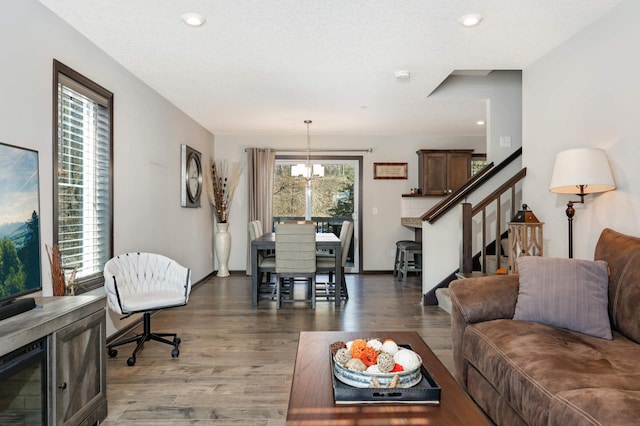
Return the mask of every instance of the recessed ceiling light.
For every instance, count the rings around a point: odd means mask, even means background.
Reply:
[[[483,120],[479,120],[475,122],[477,123],[476,124],[479,126],[483,126],[487,123]]]
[[[398,81],[406,81],[410,79],[410,72],[406,70],[395,71],[395,76]]]
[[[199,27],[205,24],[206,23],[206,19],[203,15],[196,13],[186,13],[181,16],[181,17],[184,22],[188,25],[194,27]]]
[[[481,22],[483,18],[481,14],[475,13],[471,13],[473,14],[467,14],[459,18],[459,23],[463,26],[468,28],[477,26]]]

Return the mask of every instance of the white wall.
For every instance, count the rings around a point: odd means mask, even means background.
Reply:
[[[418,186],[418,158],[416,151],[420,149],[457,148],[468,148],[483,152],[485,148],[485,137],[399,136],[330,136],[314,135],[312,126],[311,133],[311,147],[327,149],[373,149],[372,153],[357,153],[344,155],[363,155],[363,180],[362,184],[363,196],[363,271],[392,270],[395,251],[395,241],[402,239],[414,239],[414,229],[401,226],[401,194],[410,192],[410,188]],[[215,135],[215,155],[218,160],[246,161],[245,147],[297,148],[306,149],[306,132],[302,118],[300,122],[300,136],[259,136]],[[246,169],[234,198],[230,221],[230,230],[233,241],[229,265],[231,270],[245,270],[247,221],[248,215]],[[409,166],[408,180],[373,180],[373,162],[407,162]],[[378,215],[373,214],[374,207],[378,209]]]
[[[191,119],[118,64],[111,58],[35,0],[0,3],[0,57],[2,61],[0,72],[0,141],[39,151],[41,240],[43,295],[52,295],[50,271],[44,245],[51,245],[53,237],[52,198],[52,74],[54,57],[114,93],[114,254],[132,251],[152,251],[164,254],[191,268],[193,281],[203,278],[213,270],[211,234],[211,212],[207,203],[200,209],[180,208],[180,144],[186,143],[208,156],[212,149],[213,135]],[[117,319],[109,326],[111,331],[120,324]]]
[[[429,97],[457,99],[462,98],[485,99],[487,103],[486,120],[486,146],[487,160],[497,165],[522,146],[522,76],[520,71],[494,71],[485,76],[463,75],[453,75],[447,78]],[[423,293],[427,293],[458,268],[460,263],[460,233],[461,213],[460,209],[453,209],[433,225],[423,222]],[[478,191],[471,195],[467,201],[473,204],[477,203],[521,169],[521,161],[518,159]],[[510,147],[500,147],[500,137],[510,137]],[[511,212],[504,210],[502,220]]]
[[[501,70],[491,72],[485,76],[463,75],[451,75],[429,96],[433,98],[470,99],[483,99],[487,100],[486,123],[487,144],[486,151],[488,160],[498,164],[522,146],[522,75],[520,70]],[[500,142],[500,137],[508,137],[511,141],[509,147],[501,147]]]
[[[637,18],[640,14],[640,1],[628,0],[622,3],[606,16],[585,29],[523,71],[523,165],[529,169],[523,188],[526,199],[538,218],[545,223],[545,256],[567,256],[567,220],[564,212],[567,201],[578,197],[550,193],[548,189],[555,157],[558,151],[576,147],[598,147],[606,150],[617,187],[616,191],[586,196],[586,205],[575,205],[576,213],[574,221],[574,257],[591,259],[601,230],[606,227],[634,235],[640,236],[640,152],[638,139],[640,134],[640,30]]]

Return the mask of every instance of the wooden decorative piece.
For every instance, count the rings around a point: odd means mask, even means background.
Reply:
[[[373,168],[374,179],[408,179],[408,163],[374,163]]]
[[[543,256],[543,227],[544,223],[540,222],[508,222],[509,245],[508,262],[510,274],[518,274],[518,269],[516,259],[521,256]]]

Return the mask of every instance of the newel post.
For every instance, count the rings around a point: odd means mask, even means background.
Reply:
[[[460,264],[459,268],[461,273],[468,273],[472,272],[473,268],[472,243],[472,205],[469,203],[460,203],[461,211],[460,242]]]

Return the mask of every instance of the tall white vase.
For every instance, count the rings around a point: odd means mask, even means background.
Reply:
[[[228,268],[228,262],[230,254],[231,242],[231,236],[228,230],[228,223],[217,223],[217,231],[214,238],[216,255],[219,263],[217,277],[227,277],[231,275]]]

